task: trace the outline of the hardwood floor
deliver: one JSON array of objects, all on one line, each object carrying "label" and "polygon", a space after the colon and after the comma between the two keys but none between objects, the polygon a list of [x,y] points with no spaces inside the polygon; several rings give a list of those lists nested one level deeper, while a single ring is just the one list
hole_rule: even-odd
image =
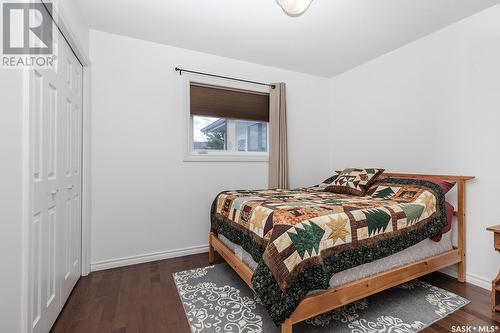
[{"label": "hardwood floor", "polygon": [[[175,272],[207,265],[207,254],[200,254],[96,272],[80,279],[51,332],[95,332],[102,333],[146,332],[191,333],[171,274]],[[428,328],[423,332],[451,332],[452,326],[473,325],[500,326],[500,313],[492,313],[490,307],[490,296],[488,291],[470,284],[461,284],[452,278],[440,273],[433,273],[421,279],[434,285],[453,292],[469,299],[471,303]],[[218,255],[215,263],[223,262]]]}]

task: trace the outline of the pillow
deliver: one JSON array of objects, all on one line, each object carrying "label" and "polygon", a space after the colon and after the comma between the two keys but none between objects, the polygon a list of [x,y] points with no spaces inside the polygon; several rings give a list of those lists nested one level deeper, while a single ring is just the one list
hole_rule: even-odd
[{"label": "pillow", "polygon": [[[405,179],[412,179],[425,180],[433,183],[439,186],[445,194],[448,192],[455,186],[456,182],[449,182],[441,179],[435,178],[424,178],[426,179],[418,178],[402,178]],[[383,177],[380,177],[385,179],[391,177],[387,177],[381,176]],[[399,177],[395,177],[393,178],[397,178]]]},{"label": "pillow", "polygon": [[377,169],[373,168],[365,169],[347,168],[342,171],[324,190],[330,192],[344,194],[349,194],[357,196],[364,196],[367,190],[370,186],[385,169]]},{"label": "pillow", "polygon": [[443,190],[444,194],[445,194],[451,190],[454,186],[457,183],[453,182],[449,182],[444,180],[438,179],[429,179],[427,180],[437,185]]},{"label": "pillow", "polygon": [[[403,179],[410,179],[425,180],[429,182],[433,183],[440,187],[444,194],[448,193],[451,189],[455,186],[456,182],[448,182],[448,181],[437,178],[411,178],[403,177]],[[397,177],[391,177],[383,175],[380,180],[380,181],[384,181],[384,179],[389,178],[399,178]]]},{"label": "pillow", "polygon": [[337,174],[332,176],[325,180],[320,184],[319,183],[318,187],[323,190],[330,185],[331,185],[332,182],[335,181],[338,176],[338,172]]}]

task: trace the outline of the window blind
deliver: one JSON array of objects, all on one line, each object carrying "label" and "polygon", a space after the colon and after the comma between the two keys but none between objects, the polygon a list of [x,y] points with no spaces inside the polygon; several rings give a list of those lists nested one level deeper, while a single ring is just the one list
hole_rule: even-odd
[{"label": "window blind", "polygon": [[251,91],[228,88],[216,86],[190,83],[190,109],[191,115],[235,119],[269,122],[269,94]]}]

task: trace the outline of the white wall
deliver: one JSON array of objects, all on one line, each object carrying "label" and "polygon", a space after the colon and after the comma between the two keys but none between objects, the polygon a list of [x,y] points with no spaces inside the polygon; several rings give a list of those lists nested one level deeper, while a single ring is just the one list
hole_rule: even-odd
[{"label": "white wall", "polygon": [[73,0],[53,0],[54,5],[59,17],[61,17],[67,34],[66,38],[71,39],[74,48],[77,47],[84,57],[88,58],[89,46],[89,27],[87,23],[83,18],[81,9],[77,1]]},{"label": "white wall", "polygon": [[22,134],[23,114],[23,76],[21,70],[10,70],[0,69],[0,99],[1,103],[0,116],[0,154],[1,158],[0,171],[0,182],[1,186],[0,197],[0,261],[2,265],[0,282],[0,327],[2,332],[19,332],[21,328],[21,307],[23,255],[22,251],[23,233],[23,205],[23,182],[23,163],[22,156],[23,138]]},{"label": "white wall", "polygon": [[328,124],[323,121],[327,116],[327,79],[244,62],[97,31],[90,30],[90,52],[92,64],[92,238],[92,256],[93,270],[135,261],[128,260],[117,263],[117,259],[160,253],[155,259],[187,252],[167,252],[186,248],[205,249],[209,227],[209,211],[213,198],[222,190],[242,188],[267,188],[267,162],[183,162],[183,122],[185,115],[184,98],[185,80],[174,71],[175,66],[267,82],[287,82],[288,102],[290,174],[292,187],[315,184],[332,174],[327,154]]},{"label": "white wall", "polygon": [[500,131],[500,4],[492,8],[412,43],[332,79],[330,85],[330,109],[332,134],[330,139],[332,164],[336,168],[355,165],[384,167],[391,171],[473,175],[478,178],[468,185],[467,207],[468,211],[468,270],[468,280],[488,288],[500,265],[500,256],[493,251],[492,235],[484,230],[487,226],[500,223],[495,211],[498,206],[497,192],[500,188],[499,156]]}]

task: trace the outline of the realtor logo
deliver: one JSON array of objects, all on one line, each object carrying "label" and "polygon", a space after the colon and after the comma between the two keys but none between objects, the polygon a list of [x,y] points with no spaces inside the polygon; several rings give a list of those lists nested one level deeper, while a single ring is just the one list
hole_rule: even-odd
[{"label": "realtor logo", "polygon": [[2,16],[3,20],[2,31],[2,67],[13,67],[17,68],[22,67],[51,67],[54,61],[53,48],[54,43],[52,13],[52,3],[10,2],[4,2],[2,5]]}]

